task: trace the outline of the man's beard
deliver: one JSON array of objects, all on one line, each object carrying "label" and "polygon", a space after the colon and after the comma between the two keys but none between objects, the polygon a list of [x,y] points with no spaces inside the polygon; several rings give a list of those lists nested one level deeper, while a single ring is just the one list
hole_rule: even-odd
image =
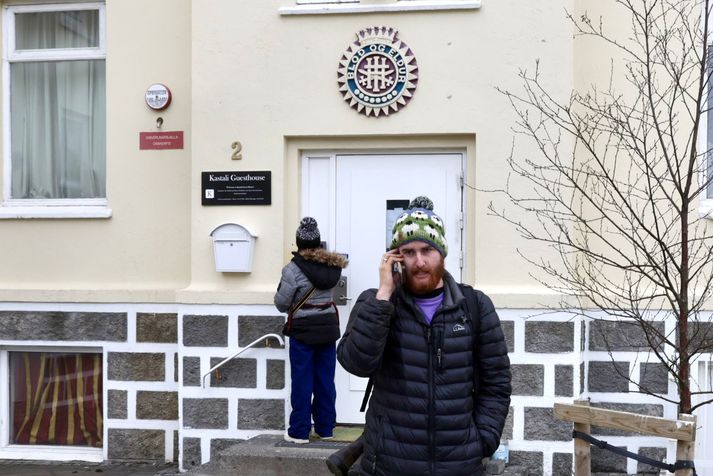
[{"label": "man's beard", "polygon": [[445,268],[444,261],[442,258],[435,267],[429,270],[428,269],[429,276],[427,280],[416,280],[411,274],[409,269],[404,269],[405,286],[412,294],[424,294],[435,290],[438,286],[445,273]]}]

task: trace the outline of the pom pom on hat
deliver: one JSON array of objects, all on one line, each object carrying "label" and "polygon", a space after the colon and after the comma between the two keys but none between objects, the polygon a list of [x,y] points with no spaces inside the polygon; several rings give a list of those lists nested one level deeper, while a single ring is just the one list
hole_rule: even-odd
[{"label": "pom pom on hat", "polygon": [[414,241],[423,241],[432,245],[443,257],[447,256],[447,243],[445,237],[445,229],[444,224],[441,218],[433,212],[433,203],[428,197],[420,196],[413,199],[410,203],[408,208],[398,217],[393,226],[393,236],[390,249],[395,249],[407,243]]},{"label": "pom pom on hat", "polygon": [[313,217],[304,217],[301,221],[296,233],[296,242],[298,249],[319,248],[321,243],[321,237],[317,222]]}]

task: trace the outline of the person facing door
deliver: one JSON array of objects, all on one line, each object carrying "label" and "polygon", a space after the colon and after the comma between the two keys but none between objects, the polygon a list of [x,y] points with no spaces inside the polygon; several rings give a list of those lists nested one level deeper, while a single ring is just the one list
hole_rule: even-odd
[{"label": "person facing door", "polygon": [[293,258],[282,270],[282,276],[273,302],[280,312],[288,312],[288,319],[283,332],[289,338],[289,351],[291,378],[291,411],[288,429],[284,437],[286,441],[298,444],[308,443],[313,418],[315,434],[323,439],[331,439],[336,422],[336,391],[334,381],[336,361],[336,341],[340,336],[339,320],[336,306],[332,299],[332,290],[340,280],[342,270],[348,263],[341,255],[321,248],[320,234],[316,220],[311,217],[305,217],[301,221],[296,233],[297,252],[293,252]]}]

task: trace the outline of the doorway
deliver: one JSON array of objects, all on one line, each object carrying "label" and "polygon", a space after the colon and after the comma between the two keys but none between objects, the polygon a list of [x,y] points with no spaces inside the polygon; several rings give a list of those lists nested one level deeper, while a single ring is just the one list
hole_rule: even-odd
[{"label": "doorway", "polygon": [[[391,237],[391,225],[410,200],[419,195],[426,195],[433,201],[435,212],[444,220],[449,250],[446,259],[446,268],[457,280],[461,280],[463,257],[463,198],[462,181],[465,159],[464,152],[443,153],[388,153],[341,154],[308,153],[303,156],[302,173],[302,215],[310,215],[318,220],[323,239],[327,242],[327,248],[346,255],[350,263],[343,272],[346,303],[339,308],[341,331],[345,330],[352,304],[363,290],[378,286],[378,265]],[[349,374],[338,365],[335,380],[337,391],[337,422],[342,423],[364,423],[364,414],[359,411],[367,380]]]}]

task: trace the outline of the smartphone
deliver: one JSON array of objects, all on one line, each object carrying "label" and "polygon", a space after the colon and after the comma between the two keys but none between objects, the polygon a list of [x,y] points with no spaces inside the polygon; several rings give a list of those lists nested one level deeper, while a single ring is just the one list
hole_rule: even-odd
[{"label": "smartphone", "polygon": [[403,273],[402,266],[401,262],[395,262],[392,267],[392,271],[396,284],[400,284],[402,281]]}]

